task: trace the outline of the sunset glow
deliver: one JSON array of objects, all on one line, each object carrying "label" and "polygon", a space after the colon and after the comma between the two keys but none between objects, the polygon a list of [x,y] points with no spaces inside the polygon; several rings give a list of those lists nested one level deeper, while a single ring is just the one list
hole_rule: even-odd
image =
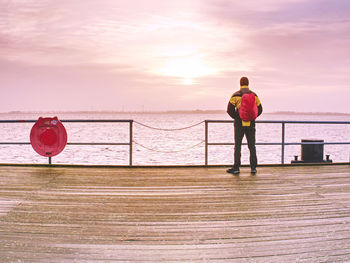
[{"label": "sunset glow", "polygon": [[[350,2],[346,0],[286,0],[243,1],[213,0],[164,1],[157,0],[141,1],[132,0],[72,1],[33,0],[23,1],[16,0],[0,2],[0,75],[1,97],[0,112],[20,110],[120,110],[125,104],[129,110],[146,110],[205,109],[225,109],[228,99],[239,86],[239,79],[243,74],[251,79],[251,88],[261,96],[266,111],[319,111],[350,112],[346,98],[350,97],[350,36],[348,15],[350,11]],[[169,96],[173,99],[171,104],[167,103]],[[310,104],[310,97],[316,102]]]},{"label": "sunset glow", "polygon": [[163,75],[168,76],[178,77],[182,79],[182,83],[187,85],[195,83],[197,78],[204,76],[209,76],[207,75],[215,74],[215,70],[206,66],[200,58],[192,57],[180,57],[176,58],[171,58],[164,63],[163,67],[159,70],[159,74]]}]

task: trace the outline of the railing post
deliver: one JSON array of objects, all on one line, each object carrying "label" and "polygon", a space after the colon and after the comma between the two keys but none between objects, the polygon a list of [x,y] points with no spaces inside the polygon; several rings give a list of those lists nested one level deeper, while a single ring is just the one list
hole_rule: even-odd
[{"label": "railing post", "polygon": [[205,164],[207,167],[208,163],[208,122],[209,121],[205,120]]},{"label": "railing post", "polygon": [[132,119],[129,123],[129,165],[132,166],[133,156],[133,121]]},{"label": "railing post", "polygon": [[282,147],[281,160],[281,164],[284,164],[284,160],[285,148],[285,122],[282,122],[282,143],[281,147],[282,145],[281,149]]}]

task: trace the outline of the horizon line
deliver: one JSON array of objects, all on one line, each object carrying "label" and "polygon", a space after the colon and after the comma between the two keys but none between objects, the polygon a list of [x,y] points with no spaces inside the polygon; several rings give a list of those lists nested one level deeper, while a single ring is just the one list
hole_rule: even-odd
[{"label": "horizon line", "polygon": [[[108,110],[66,110],[68,111],[60,110],[56,111],[52,110],[45,111],[39,110],[41,111],[14,111],[0,112],[0,114],[18,114],[51,113],[61,113],[65,114],[72,113],[95,113],[126,114],[168,114],[191,113],[195,113],[199,114],[208,113],[226,113],[226,110],[203,110],[197,109],[195,110],[169,110],[147,111],[142,111],[138,110],[132,111]],[[276,111],[272,112],[264,112],[264,114],[297,115],[335,115],[350,116],[350,113],[340,112],[310,112],[288,111]]]}]

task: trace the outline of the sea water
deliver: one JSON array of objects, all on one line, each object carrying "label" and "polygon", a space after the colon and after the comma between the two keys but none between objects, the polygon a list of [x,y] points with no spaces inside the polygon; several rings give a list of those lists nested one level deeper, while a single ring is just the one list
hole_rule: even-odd
[{"label": "sea water", "polygon": [[[205,161],[205,127],[204,120],[230,120],[229,116],[223,112],[214,114],[200,113],[103,113],[49,113],[45,114],[25,113],[7,113],[0,114],[0,120],[21,120],[36,119],[40,117],[52,117],[56,116],[60,119],[133,119],[133,165],[202,165]],[[63,152],[52,158],[52,163],[67,164],[129,165],[129,145],[67,145]],[[69,143],[129,143],[129,123],[67,123],[63,123],[67,130]],[[301,143],[301,139],[320,139],[326,142],[350,142],[350,125],[336,124],[286,124],[285,131],[285,143]],[[32,149],[31,145],[0,145],[0,163],[48,163],[47,158],[40,156]],[[0,123],[0,142],[29,142],[30,131],[34,123]],[[264,120],[297,121],[350,121],[350,116],[320,115],[263,114],[259,119]],[[282,143],[282,124],[258,123],[256,127],[256,143]],[[233,123],[209,123],[209,133],[208,137],[210,143],[234,143]],[[208,164],[233,164],[233,145],[219,146],[210,145],[208,149]],[[256,145],[259,164],[266,164],[281,163],[282,150],[280,145]],[[333,162],[349,162],[350,145],[324,145],[324,155],[329,155]],[[286,145],[284,162],[289,164],[296,154],[300,159],[301,145]],[[242,145],[242,164],[249,164],[249,151],[246,145]],[[196,126],[186,129],[182,129],[196,124]],[[145,127],[140,123],[150,127]]]}]

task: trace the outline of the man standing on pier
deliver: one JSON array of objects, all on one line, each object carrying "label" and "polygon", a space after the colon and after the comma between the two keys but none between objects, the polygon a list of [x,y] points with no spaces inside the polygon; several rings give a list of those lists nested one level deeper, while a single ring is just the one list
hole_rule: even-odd
[{"label": "man standing on pier", "polygon": [[227,170],[228,173],[236,174],[240,174],[241,156],[241,149],[242,141],[245,134],[247,140],[248,146],[250,153],[250,161],[251,173],[254,174],[258,171],[256,170],[257,164],[257,159],[255,143],[255,121],[256,117],[260,115],[263,111],[261,102],[258,97],[254,92],[249,89],[249,81],[247,77],[242,77],[240,80],[240,89],[232,95],[228,104],[227,112],[234,120],[234,132],[235,138],[234,159],[234,163],[233,167]]}]

